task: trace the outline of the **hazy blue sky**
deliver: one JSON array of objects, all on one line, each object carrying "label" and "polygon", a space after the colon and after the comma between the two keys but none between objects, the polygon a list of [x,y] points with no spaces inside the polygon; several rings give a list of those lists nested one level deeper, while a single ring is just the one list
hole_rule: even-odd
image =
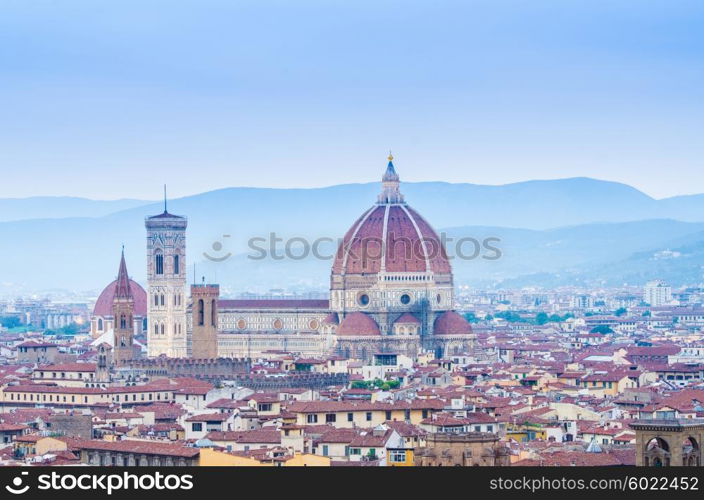
[{"label": "hazy blue sky", "polygon": [[226,186],[303,187],[378,180],[389,148],[393,149],[403,179],[497,184],[531,179],[587,176],[629,183],[656,197],[704,191],[704,4],[701,0],[471,1],[207,1],[70,1],[1,0],[0,11],[0,197],[43,195],[158,198],[165,181],[174,197]]}]

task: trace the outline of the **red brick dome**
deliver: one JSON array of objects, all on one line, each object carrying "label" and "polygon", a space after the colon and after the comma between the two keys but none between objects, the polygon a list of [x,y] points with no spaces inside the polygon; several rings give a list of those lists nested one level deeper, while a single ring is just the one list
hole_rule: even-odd
[{"label": "red brick dome", "polygon": [[433,333],[437,335],[456,335],[473,334],[470,323],[461,315],[454,311],[447,311],[443,313],[435,320]]},{"label": "red brick dome", "polygon": [[370,316],[361,312],[352,312],[345,317],[336,329],[336,334],[339,336],[376,336],[381,335],[379,327],[375,320]]},{"label": "red brick dome", "polygon": [[[332,269],[332,275],[352,274],[403,273],[426,273],[451,274],[451,269],[445,249],[433,228],[414,210],[406,204],[400,190],[400,179],[393,164],[393,156],[389,155],[387,169],[382,178],[382,190],[375,205],[365,212],[346,233],[338,249]],[[427,279],[423,276],[412,276],[411,279]]]},{"label": "red brick dome", "polygon": [[322,322],[323,324],[327,324],[338,325],[339,323],[339,318],[337,313],[335,312],[331,312],[326,316]]},{"label": "red brick dome", "polygon": [[391,273],[401,272],[451,274],[451,268],[445,250],[436,232],[415,210],[404,204],[381,204],[373,207],[362,215],[348,231],[338,249],[332,270],[333,274],[364,274],[379,273],[382,269]]},{"label": "red brick dome", "polygon": [[420,322],[417,317],[410,313],[405,313],[399,317],[394,323],[395,324],[409,324],[420,325]]},{"label": "red brick dome", "polygon": [[[93,316],[113,316],[112,307],[118,281],[116,280],[111,283],[102,291],[97,300],[93,312]],[[137,283],[130,279],[129,281],[130,287],[134,300],[134,315],[147,317],[147,295],[144,289]]]}]

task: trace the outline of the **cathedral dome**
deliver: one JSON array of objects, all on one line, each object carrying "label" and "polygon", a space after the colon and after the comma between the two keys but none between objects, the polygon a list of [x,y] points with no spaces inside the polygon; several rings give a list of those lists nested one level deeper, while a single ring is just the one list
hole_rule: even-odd
[{"label": "cathedral dome", "polygon": [[470,323],[461,315],[454,311],[447,311],[443,313],[435,320],[434,325],[433,333],[437,335],[465,335],[473,333]]},{"label": "cathedral dome", "polygon": [[[387,168],[382,178],[382,191],[378,198],[377,204],[368,209],[352,226],[345,235],[338,249],[332,268],[332,275],[367,275],[383,273],[431,273],[445,275],[451,275],[451,267],[443,244],[431,225],[417,212],[406,204],[400,190],[400,181],[390,154]],[[419,281],[427,278],[419,276]]]},{"label": "cathedral dome", "polygon": [[[118,279],[111,283],[102,291],[97,300],[93,312],[93,316],[112,316],[113,303],[118,283]],[[135,316],[141,316],[146,317],[147,313],[147,295],[144,289],[137,283],[130,279],[129,284],[134,300],[134,312]]]},{"label": "cathedral dome", "polygon": [[379,327],[375,320],[370,316],[361,312],[351,312],[342,321],[337,328],[336,333],[339,336],[376,336],[381,335]]},{"label": "cathedral dome", "polygon": [[451,274],[451,268],[444,248],[437,234],[430,225],[411,207],[401,204],[381,204],[373,207],[362,215],[347,232],[338,250],[332,269],[333,274],[370,274],[385,271],[389,273],[405,272],[422,273]]}]

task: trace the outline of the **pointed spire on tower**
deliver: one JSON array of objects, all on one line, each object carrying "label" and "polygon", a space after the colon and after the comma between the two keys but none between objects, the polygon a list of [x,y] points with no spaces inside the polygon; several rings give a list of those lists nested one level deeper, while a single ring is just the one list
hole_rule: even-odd
[{"label": "pointed spire on tower", "polygon": [[168,213],[167,206],[167,187],[165,183],[164,186],[164,212],[165,214]]},{"label": "pointed spire on tower", "polygon": [[119,299],[133,299],[131,288],[124,255],[124,246],[123,244],[120,263],[115,291],[114,298]]}]

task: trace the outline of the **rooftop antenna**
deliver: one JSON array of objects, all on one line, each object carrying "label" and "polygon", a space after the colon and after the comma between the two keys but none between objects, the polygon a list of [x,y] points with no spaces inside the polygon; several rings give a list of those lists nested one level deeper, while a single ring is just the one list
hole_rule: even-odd
[{"label": "rooftop antenna", "polygon": [[164,186],[164,213],[167,213],[167,188],[165,183]]}]

